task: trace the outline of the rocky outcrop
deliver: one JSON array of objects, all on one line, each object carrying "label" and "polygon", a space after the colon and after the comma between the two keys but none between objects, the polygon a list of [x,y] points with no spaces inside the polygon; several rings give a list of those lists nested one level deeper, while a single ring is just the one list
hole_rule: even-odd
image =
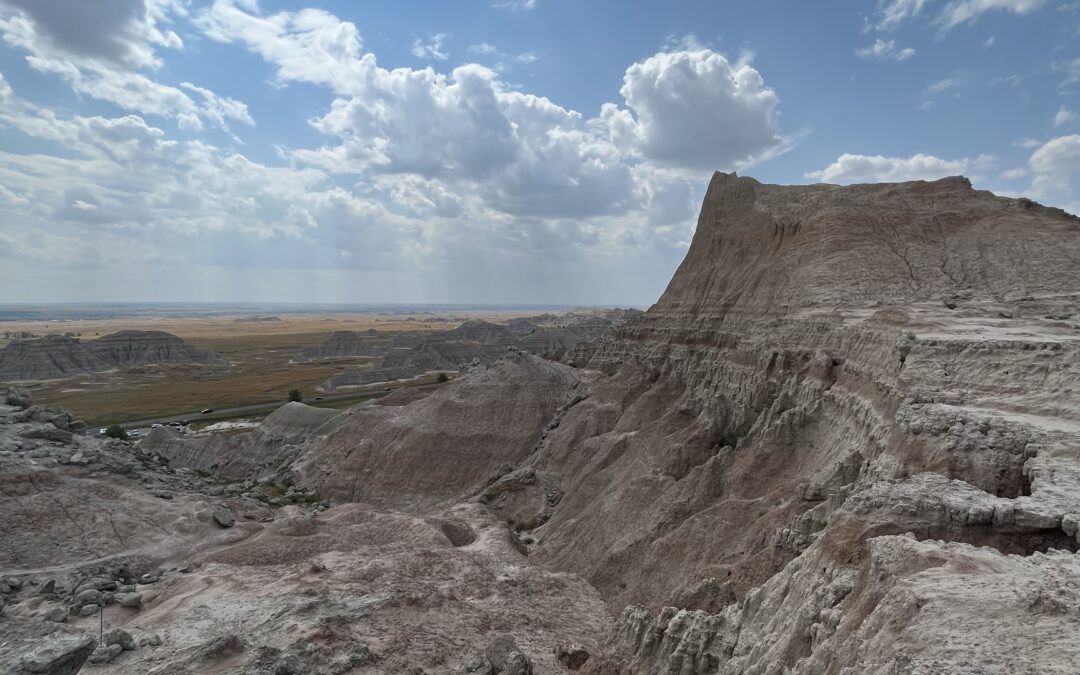
[{"label": "rocky outcrop", "polygon": [[[920,557],[940,571],[921,581],[924,596],[949,606],[966,562],[974,556],[1008,576],[1013,556],[1077,550],[1068,514],[1078,507],[1074,453],[1080,430],[1066,381],[1076,381],[1080,331],[1060,318],[1074,313],[1080,289],[1080,222],[1066,214],[972,190],[964,179],[895,185],[778,187],[718,173],[709,189],[691,250],[660,301],[642,318],[574,356],[576,360],[616,374],[568,416],[535,465],[577,478],[562,482],[565,495],[549,522],[534,534],[542,543],[532,556],[550,565],[582,572],[617,606],[640,602],[648,608],[623,617],[612,651],[621,672],[896,672],[1022,672],[1001,642],[961,654],[932,647],[902,648],[973,608],[960,601],[940,616],[885,603],[872,569],[875,551],[885,551],[902,579]],[[976,601],[1000,620],[1011,615],[1015,634],[1025,622],[1004,596],[989,594]],[[897,641],[886,653],[865,647],[874,613]],[[605,432],[578,441],[604,407],[611,422]],[[844,638],[829,638],[838,624],[852,626]],[[601,658],[589,666],[606,673]],[[1059,576],[1054,584],[1077,585]]]},{"label": "rocky outcrop", "polygon": [[167,458],[172,464],[215,474],[235,480],[262,480],[286,470],[299,452],[302,444],[325,427],[327,432],[332,426],[332,420],[340,414],[338,410],[312,407],[299,402],[289,402],[271,413],[253,430],[237,434],[180,434],[168,427],[154,429],[141,441],[140,445]]},{"label": "rocky outcrop", "polygon": [[[513,652],[506,655],[505,673],[558,672],[556,646],[581,641],[591,650],[611,619],[596,591],[578,577],[531,568],[513,546],[505,526],[478,504],[463,504],[420,517],[351,503],[330,508],[323,502],[264,500],[246,494],[253,484],[178,467],[148,448],[122,441],[74,437],[63,443],[22,437],[29,424],[6,406],[0,406],[0,621],[0,672],[5,674],[72,675],[81,671],[116,674],[233,672],[237,673],[466,672],[496,635],[505,630],[518,638]],[[312,421],[294,405],[273,424],[287,434]],[[96,649],[102,618],[105,623],[104,640]]]},{"label": "rocky outcrop", "polygon": [[10,385],[7,390],[5,400],[7,405],[23,408],[28,408],[32,406],[33,402],[33,397],[31,393],[27,388],[17,385]]},{"label": "rocky outcrop", "polygon": [[[282,485],[222,480],[173,467],[158,452],[90,439],[45,437],[22,413],[0,413],[0,506],[17,517],[0,522],[0,576],[58,576],[58,561],[85,560],[101,570],[138,562],[140,583],[161,585],[142,596],[139,625],[174,627],[178,647],[156,653],[117,651],[108,667],[125,674],[169,666],[180,672],[309,672],[371,668],[384,671],[557,672],[572,661],[583,674],[775,674],[1066,673],[1075,671],[1080,557],[1080,221],[1060,211],[973,190],[965,179],[863,186],[776,186],[718,173],[710,184],[691,249],[661,299],[645,314],[563,355],[566,366],[511,348],[493,365],[476,365],[423,399],[396,406],[362,405],[324,422],[295,423],[290,478],[337,505],[254,501],[245,490],[281,490]],[[19,626],[69,607],[66,631],[93,620],[114,591],[69,569],[46,603],[15,582],[1,584]],[[268,440],[243,462],[288,461]],[[471,325],[475,336],[522,336],[529,327],[518,323],[502,332]]]},{"label": "rocky outcrop", "polygon": [[580,388],[581,374],[572,368],[520,352],[511,352],[507,358],[492,366],[476,366],[467,376],[418,401],[405,406],[363,406],[349,410],[335,421],[335,429],[312,440],[295,467],[304,485],[331,499],[356,501],[360,500],[400,509],[418,510],[455,501],[483,486],[482,481],[497,477],[500,466],[520,463],[532,453],[561,406]]},{"label": "rocky outcrop", "polygon": [[563,316],[547,315],[512,320],[503,325],[475,319],[465,321],[453,329],[428,333],[382,334],[373,331],[359,332],[339,331],[332,334],[323,344],[303,351],[294,358],[294,362],[306,362],[314,359],[344,357],[372,357],[381,359],[374,367],[344,371],[331,377],[320,387],[328,392],[340,387],[365,385],[412,378],[433,371],[454,371],[471,362],[489,364],[502,357],[510,347],[555,360],[560,359],[579,343],[596,338],[638,313],[634,310],[606,310],[587,313],[571,313]]},{"label": "rocky outcrop", "polygon": [[314,360],[336,358],[369,357],[379,356],[393,345],[390,338],[380,338],[377,333],[350,331],[334,331],[321,344],[303,350],[292,358],[293,363],[306,363]]},{"label": "rocky outcrop", "polygon": [[38,339],[13,341],[0,350],[0,380],[23,381],[57,379],[83,374],[104,371],[115,367],[141,364],[162,365],[199,365],[228,366],[228,361],[213,351],[193,347],[174,335],[160,331],[121,331],[89,341],[56,335]]},{"label": "rocky outcrop", "polygon": [[[67,635],[63,633],[57,633],[38,640],[25,639],[16,643],[24,645],[24,654],[7,654],[4,659],[8,665],[4,672],[14,675],[77,675],[95,648],[95,640],[90,635]],[[5,646],[0,646],[0,655],[5,651]]]},{"label": "rocky outcrop", "polygon": [[[428,430],[453,425],[416,403],[398,413],[418,433],[382,430],[378,422],[350,425],[334,456],[356,460],[334,464],[337,499],[403,499],[408,508],[423,508],[450,494],[426,479],[423,458],[451,456],[483,482],[473,494],[519,530],[514,540],[534,564],[587,577],[622,617],[606,648],[590,657],[583,670],[594,673],[1045,672],[1019,669],[1025,651],[1011,657],[1008,635],[1023,636],[1027,620],[1004,590],[1012,576],[1035,597],[1067,604],[1078,586],[1070,554],[1078,547],[1080,411],[1080,221],[1060,211],[973,190],[965,179],[844,187],[825,185],[783,187],[718,173],[711,182],[691,249],[657,305],[599,340],[577,345],[565,358],[582,369],[547,400],[561,402],[540,432],[522,435],[535,443],[471,464],[472,442],[451,434],[448,444]],[[486,401],[466,376],[425,401],[441,400],[464,417],[474,404],[501,419],[529,394],[509,389]],[[1038,634],[1050,642],[1045,663],[1067,664],[1071,614],[1040,615]],[[964,613],[995,616],[995,645],[986,645]],[[953,631],[963,650],[925,638],[939,630]],[[506,463],[487,479],[480,478],[495,460]],[[953,600],[961,587],[973,590],[972,600]],[[318,441],[311,458],[327,451]]]}]

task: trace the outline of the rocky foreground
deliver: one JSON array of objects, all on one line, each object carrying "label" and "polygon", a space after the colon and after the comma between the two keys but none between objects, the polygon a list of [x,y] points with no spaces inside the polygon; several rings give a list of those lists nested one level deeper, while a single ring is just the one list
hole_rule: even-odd
[{"label": "rocky foreground", "polygon": [[[4,591],[0,662],[8,672],[74,672],[145,673],[722,673],[799,674],[1076,673],[1080,653],[1080,220],[1058,210],[973,190],[964,178],[906,184],[783,187],[718,173],[710,184],[691,249],[659,303],[600,340],[579,344],[557,363],[514,349],[419,400],[362,405],[334,416],[293,403],[252,432],[228,438],[176,438],[161,430],[137,446],[70,436],[62,411],[36,408],[18,392],[0,422],[0,591]],[[97,646],[102,611],[108,636]]]}]

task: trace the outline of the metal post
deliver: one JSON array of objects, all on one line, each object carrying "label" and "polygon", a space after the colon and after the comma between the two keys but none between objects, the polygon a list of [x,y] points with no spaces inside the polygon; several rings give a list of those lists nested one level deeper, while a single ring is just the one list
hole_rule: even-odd
[{"label": "metal post", "polygon": [[103,632],[104,614],[104,605],[102,605],[99,610],[99,646],[104,646]]}]

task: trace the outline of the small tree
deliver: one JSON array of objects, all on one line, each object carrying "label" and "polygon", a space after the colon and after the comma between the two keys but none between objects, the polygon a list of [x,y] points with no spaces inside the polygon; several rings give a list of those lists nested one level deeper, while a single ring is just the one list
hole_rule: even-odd
[{"label": "small tree", "polygon": [[440,372],[437,376],[437,382],[440,383],[444,383],[448,381],[449,379],[448,375],[445,373]]},{"label": "small tree", "polygon": [[108,427],[105,432],[105,437],[114,438],[127,441],[128,437],[126,430],[121,426],[117,424],[113,424]]},{"label": "small tree", "polygon": [[300,389],[293,389],[289,391],[288,398],[289,402],[302,402],[302,395]]}]

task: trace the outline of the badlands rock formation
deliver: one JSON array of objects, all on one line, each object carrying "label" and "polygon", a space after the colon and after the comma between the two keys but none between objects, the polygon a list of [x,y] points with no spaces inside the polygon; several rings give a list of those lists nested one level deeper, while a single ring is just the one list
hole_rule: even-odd
[{"label": "badlands rock formation", "polygon": [[21,381],[58,379],[80,374],[98,372],[121,366],[141,364],[166,365],[198,364],[203,365],[227,366],[229,362],[213,351],[193,347],[174,335],[161,331],[141,331],[125,330],[88,341],[56,335],[38,339],[12,341],[0,351],[0,381]]},{"label": "badlands rock formation", "polygon": [[336,331],[323,344],[302,351],[294,358],[293,362],[306,362],[317,359],[349,357],[376,357],[380,361],[372,368],[347,370],[330,378],[321,388],[328,392],[340,387],[362,385],[410,378],[432,371],[454,371],[474,362],[488,364],[500,358],[512,347],[556,361],[579,343],[600,337],[612,328],[639,314],[636,310],[607,310],[598,312],[549,315],[514,319],[503,325],[481,320],[468,320],[447,331],[395,333]]},{"label": "badlands rock formation", "polygon": [[311,407],[299,402],[290,402],[270,414],[256,429],[236,434],[179,434],[170,427],[153,428],[140,445],[159,454],[178,465],[232,479],[247,480],[258,480],[272,477],[295,460],[303,442],[340,414],[337,410]]},{"label": "badlands rock formation", "polygon": [[[1068,672],[1079,652],[1069,635],[1080,625],[1076,556],[1080,496],[1080,221],[1060,211],[976,191],[962,178],[894,185],[779,187],[718,173],[709,187],[693,245],[661,300],[643,317],[573,351],[560,406],[547,425],[526,424],[503,456],[481,455],[473,468],[478,481],[465,490],[457,481],[425,494],[449,503],[468,493],[517,527],[532,564],[584,575],[621,617],[603,651],[585,666],[595,673],[712,672]],[[357,498],[399,490],[386,466],[417,467],[428,444],[391,428],[345,420],[330,438],[314,439],[299,466],[339,465],[350,451],[365,453],[348,477]],[[458,395],[467,379],[425,400],[428,410],[455,405],[455,417],[478,417],[519,403],[505,395],[498,404]],[[426,502],[409,494],[397,508],[423,508]],[[345,496],[310,471],[304,479]],[[498,460],[509,465],[484,476]],[[455,457],[472,461],[464,446]],[[427,415],[410,423],[425,428]]]},{"label": "badlands rock formation", "polygon": [[[418,516],[356,503],[330,507],[309,492],[270,481],[229,480],[207,472],[174,467],[164,454],[125,442],[75,436],[54,421],[27,420],[25,411],[0,405],[0,607],[0,674],[200,675],[204,673],[293,674],[488,672],[485,654],[501,633],[511,634],[513,649],[501,653],[522,672],[560,672],[559,658],[577,644],[593,645],[612,620],[599,594],[580,577],[533,568],[514,546],[507,526],[478,504],[462,504]],[[265,431],[268,438],[295,432],[312,416],[292,406]],[[105,645],[98,647],[99,626],[105,624]]]},{"label": "badlands rock formation", "polygon": [[[90,660],[86,673],[564,673],[939,674],[1076,673],[1080,649],[1080,221],[1064,212],[973,190],[964,178],[886,185],[780,187],[719,173],[711,181],[690,251],[657,305],[598,340],[576,345],[559,364],[513,348],[498,363],[477,365],[423,399],[395,405],[364,405],[336,415],[291,405],[236,448],[186,445],[161,433],[138,446],[74,437],[58,410],[0,411],[0,506],[8,515],[0,531],[0,663],[12,673]],[[115,634],[90,653],[100,610]]]}]

